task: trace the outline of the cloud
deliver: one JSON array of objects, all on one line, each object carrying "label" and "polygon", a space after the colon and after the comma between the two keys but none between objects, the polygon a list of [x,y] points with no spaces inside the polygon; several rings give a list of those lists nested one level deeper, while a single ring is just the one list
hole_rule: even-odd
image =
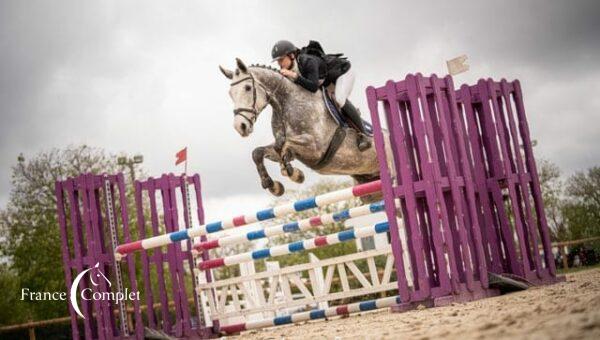
[{"label": "cloud", "polygon": [[[232,104],[227,95],[228,83],[216,68],[219,63],[232,68],[234,56],[250,62],[268,62],[271,44],[284,37],[302,45],[312,38],[321,41],[327,50],[344,53],[350,57],[358,77],[352,97],[367,116],[364,88],[368,85],[379,85],[390,79],[402,79],[407,72],[444,73],[446,60],[464,53],[470,56],[471,72],[457,77],[456,83],[476,81],[479,77],[518,78],[522,81],[533,137],[539,140],[538,152],[561,166],[567,173],[596,164],[598,156],[595,146],[600,140],[596,127],[600,125],[598,91],[600,35],[599,6],[596,1],[558,2],[539,1],[406,3],[395,1],[334,1],[330,2],[232,1],[207,4],[193,0],[166,4],[158,1],[128,2],[42,2],[3,1],[0,5],[0,153],[0,207],[8,200],[10,167],[20,152],[31,155],[51,147],[79,143],[103,147],[112,152],[142,153],[145,157],[144,167],[153,175],[179,171],[174,166],[174,153],[185,145],[189,145],[190,169],[202,175],[206,197],[224,199],[238,195],[268,196],[261,188],[251,157],[252,148],[272,142],[269,120],[270,112],[264,112],[251,138],[241,139],[232,128]],[[278,166],[269,165],[269,170],[278,177]],[[319,178],[307,171],[309,184]]]}]

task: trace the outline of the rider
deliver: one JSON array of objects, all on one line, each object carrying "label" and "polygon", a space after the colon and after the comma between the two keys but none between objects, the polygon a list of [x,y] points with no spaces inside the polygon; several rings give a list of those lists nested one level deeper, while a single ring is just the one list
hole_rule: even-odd
[{"label": "rider", "polygon": [[335,58],[332,63],[328,63],[321,58],[315,55],[307,53],[299,49],[292,43],[285,40],[281,40],[276,43],[272,50],[272,58],[277,61],[281,69],[281,74],[287,77],[300,86],[311,92],[315,92],[322,86],[328,89],[329,93],[334,93],[334,98],[341,109],[342,113],[352,121],[353,125],[357,127],[357,145],[359,150],[363,151],[369,148],[371,144],[366,134],[365,128],[359,112],[355,106],[347,99],[353,87],[355,78],[350,66],[350,62],[343,58]]}]

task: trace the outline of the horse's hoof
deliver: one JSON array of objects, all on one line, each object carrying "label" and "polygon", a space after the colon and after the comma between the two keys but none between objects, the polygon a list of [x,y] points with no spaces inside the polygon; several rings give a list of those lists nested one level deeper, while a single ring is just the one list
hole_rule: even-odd
[{"label": "horse's hoof", "polygon": [[290,178],[293,182],[298,183],[300,184],[304,182],[305,178],[305,177],[302,171],[296,168],[293,168],[293,171],[290,177]]},{"label": "horse's hoof", "polygon": [[275,196],[279,196],[283,195],[285,191],[284,187],[280,182],[276,181],[274,181],[272,186],[268,188],[269,192]]},{"label": "horse's hoof", "polygon": [[263,189],[269,189],[273,187],[274,183],[272,179],[270,178],[266,178],[261,181],[261,185]]},{"label": "horse's hoof", "polygon": [[281,175],[285,177],[288,177],[288,173],[285,167],[281,167]]}]

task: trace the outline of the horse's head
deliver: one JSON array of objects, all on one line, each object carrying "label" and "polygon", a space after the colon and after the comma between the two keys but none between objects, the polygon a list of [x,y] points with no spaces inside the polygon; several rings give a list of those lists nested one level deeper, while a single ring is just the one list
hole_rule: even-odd
[{"label": "horse's head", "polygon": [[234,127],[239,134],[243,137],[250,135],[253,131],[253,126],[259,115],[269,103],[269,95],[266,89],[248,67],[238,58],[236,58],[237,68],[234,72],[219,66],[222,73],[231,80],[229,94],[234,103]]}]

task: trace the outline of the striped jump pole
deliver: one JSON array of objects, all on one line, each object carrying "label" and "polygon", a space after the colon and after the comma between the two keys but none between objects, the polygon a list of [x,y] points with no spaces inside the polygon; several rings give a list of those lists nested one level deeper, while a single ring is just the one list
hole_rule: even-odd
[{"label": "striped jump pole", "polygon": [[382,201],[344,210],[339,212],[315,216],[298,221],[290,222],[271,227],[268,227],[261,230],[247,232],[246,234],[228,236],[195,244],[193,248],[197,251],[204,251],[224,246],[233,245],[248,242],[255,240],[292,232],[309,230],[309,229],[331,223],[342,222],[348,219],[367,215],[383,211],[385,208],[383,201]]},{"label": "striped jump pole", "polygon": [[353,313],[361,312],[390,307],[401,303],[400,296],[393,296],[384,298],[369,300],[350,304],[331,307],[324,309],[316,309],[309,311],[292,314],[288,316],[281,316],[276,318],[229,325],[220,327],[221,333],[232,334],[248,330],[270,327],[307,321],[321,319],[328,317],[347,315]]},{"label": "striped jump pole", "polygon": [[375,193],[381,191],[381,180],[366,183],[301,200],[282,204],[272,208],[265,209],[249,215],[242,215],[226,220],[211,223],[175,232],[173,232],[120,245],[116,248],[115,255],[119,260],[127,254],[135,251],[151,249],[212,233],[257,222],[271,219],[289,214],[327,205],[338,202]]},{"label": "striped jump pole", "polygon": [[263,258],[275,257],[324,246],[335,244],[386,232],[390,229],[387,221],[370,226],[348,230],[332,234],[326,235],[273,247],[261,249],[244,253],[221,258],[217,258],[204,261],[199,263],[199,269],[204,270],[254,261]]}]

